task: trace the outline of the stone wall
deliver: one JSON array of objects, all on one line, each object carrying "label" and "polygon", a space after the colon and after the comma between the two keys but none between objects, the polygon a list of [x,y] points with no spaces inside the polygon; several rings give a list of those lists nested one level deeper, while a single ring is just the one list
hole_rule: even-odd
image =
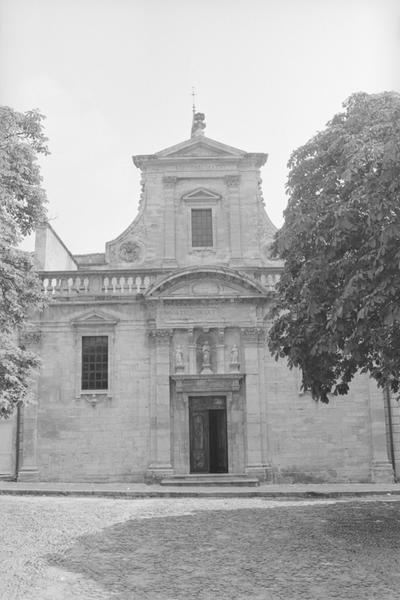
[{"label": "stone wall", "polygon": [[[38,434],[38,457],[39,479],[44,480],[85,481],[129,481],[142,480],[147,466],[150,427],[149,418],[149,364],[148,339],[145,331],[142,310],[139,303],[129,305],[107,306],[108,313],[118,313],[119,320],[115,327],[113,368],[114,372],[112,397],[100,393],[94,400],[89,395],[76,393],[76,378],[80,365],[76,364],[76,344],[74,327],[69,323],[76,315],[91,309],[90,305],[71,308],[53,304],[42,323],[42,368],[39,389]],[[102,327],[91,329],[91,334],[100,336],[103,332]]]}]

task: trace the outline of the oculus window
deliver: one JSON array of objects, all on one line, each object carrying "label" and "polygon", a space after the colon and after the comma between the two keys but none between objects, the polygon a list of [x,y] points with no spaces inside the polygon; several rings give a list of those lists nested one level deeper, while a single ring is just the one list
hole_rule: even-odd
[{"label": "oculus window", "polygon": [[203,209],[191,209],[191,214],[192,247],[209,247],[213,246],[212,210],[211,208]]},{"label": "oculus window", "polygon": [[108,390],[108,336],[82,336],[82,380],[81,382],[82,390]]}]

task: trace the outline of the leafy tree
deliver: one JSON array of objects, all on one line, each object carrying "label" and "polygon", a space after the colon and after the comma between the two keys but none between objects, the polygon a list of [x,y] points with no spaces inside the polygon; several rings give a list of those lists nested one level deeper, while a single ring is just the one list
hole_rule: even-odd
[{"label": "leafy tree", "polygon": [[37,355],[25,349],[20,340],[30,311],[42,308],[43,302],[39,281],[30,254],[17,248],[23,237],[31,232],[45,217],[45,193],[41,186],[40,168],[37,159],[40,154],[48,154],[45,137],[42,130],[42,116],[37,110],[24,113],[17,112],[3,105],[0,109],[0,416],[7,417],[11,415],[15,407],[28,399],[32,373],[39,363]]},{"label": "leafy tree", "polygon": [[273,311],[275,318],[269,337],[269,347],[275,358],[286,357],[289,366],[301,368],[303,389],[310,390],[314,398],[328,403],[328,394],[346,394],[351,380],[357,371],[368,372],[382,388],[387,386],[395,393],[399,392],[400,374],[400,94],[393,92],[375,94],[355,93],[343,105],[344,111],[334,116],[324,129],[292,154],[288,164],[289,172],[287,187],[289,198],[283,227],[277,232],[273,247],[274,254],[286,260],[278,291],[278,301]]}]

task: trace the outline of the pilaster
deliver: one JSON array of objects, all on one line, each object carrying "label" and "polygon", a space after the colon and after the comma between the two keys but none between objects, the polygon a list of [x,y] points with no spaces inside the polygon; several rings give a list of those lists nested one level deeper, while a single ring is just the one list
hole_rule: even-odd
[{"label": "pilaster", "polygon": [[170,388],[169,384],[170,366],[170,343],[172,334],[172,330],[168,329],[155,329],[150,332],[152,360],[152,367],[154,379],[154,383],[152,388],[150,412],[151,438],[151,461],[147,470],[147,475],[152,479],[158,480],[163,478],[172,474],[171,455],[171,433],[170,410]]},{"label": "pilaster", "polygon": [[[32,386],[33,392],[33,401],[20,409],[19,431],[18,466],[17,481],[39,481],[39,474],[37,462],[37,448],[38,404],[38,375],[36,375]],[[37,330],[30,330],[24,333],[22,341],[29,350],[38,352],[41,339],[41,332]]]},{"label": "pilaster", "polygon": [[257,477],[262,480],[267,478],[267,466],[264,459],[263,445],[262,406],[262,392],[259,373],[260,353],[263,347],[265,331],[262,328],[252,327],[241,328],[241,334],[243,346],[246,378],[246,422],[247,444],[247,457],[245,470],[247,474]]},{"label": "pilaster", "polygon": [[375,383],[371,377],[368,381],[370,418],[371,434],[371,481],[375,483],[384,482],[393,482],[394,478],[393,469],[388,457],[387,450],[386,432],[384,406],[384,397],[383,392]]},{"label": "pilaster", "polygon": [[175,189],[177,178],[172,176],[165,176],[163,179],[163,190],[164,212],[164,258],[163,262],[164,266],[176,266],[176,238],[175,215]]},{"label": "pilaster", "polygon": [[230,232],[231,265],[233,265],[240,262],[242,255],[241,232],[240,203],[239,195],[240,185],[240,176],[236,175],[225,176],[225,181],[228,191],[229,212],[230,218],[229,224]]}]

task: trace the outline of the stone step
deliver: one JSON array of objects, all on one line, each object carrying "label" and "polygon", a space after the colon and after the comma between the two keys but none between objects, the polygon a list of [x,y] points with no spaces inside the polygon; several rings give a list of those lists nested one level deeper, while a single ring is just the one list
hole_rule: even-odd
[{"label": "stone step", "polygon": [[190,474],[186,475],[177,475],[164,479],[160,482],[162,486],[185,486],[189,487],[210,486],[239,486],[254,487],[259,485],[259,480],[255,478],[251,478],[245,475],[223,474]]}]

